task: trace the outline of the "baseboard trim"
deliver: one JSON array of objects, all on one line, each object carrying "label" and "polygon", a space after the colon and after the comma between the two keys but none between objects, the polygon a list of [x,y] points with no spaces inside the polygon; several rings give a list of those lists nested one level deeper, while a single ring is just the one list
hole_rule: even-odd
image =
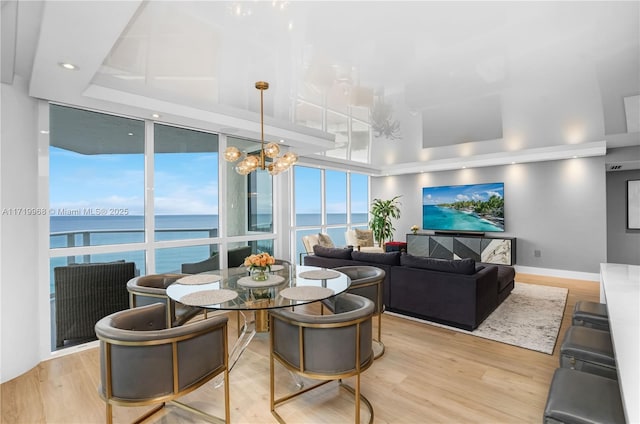
[{"label": "baseboard trim", "polygon": [[516,272],[518,273],[539,275],[562,278],[584,280],[596,282],[600,282],[600,277],[599,273],[589,273],[585,272],[564,270],[543,268],[515,265]]}]

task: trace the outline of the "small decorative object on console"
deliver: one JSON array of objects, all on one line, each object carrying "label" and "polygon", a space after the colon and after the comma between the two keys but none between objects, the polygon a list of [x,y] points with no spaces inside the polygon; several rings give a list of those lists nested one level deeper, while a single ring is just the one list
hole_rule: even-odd
[{"label": "small decorative object on console", "polygon": [[244,265],[249,268],[252,279],[259,281],[266,281],[269,277],[267,272],[270,271],[271,265],[275,264],[275,259],[269,254],[265,252],[261,253],[255,254],[249,256],[245,258]]},{"label": "small decorative object on console", "polygon": [[410,230],[414,233],[412,234],[416,234],[419,229],[418,225],[414,225],[410,227]]}]

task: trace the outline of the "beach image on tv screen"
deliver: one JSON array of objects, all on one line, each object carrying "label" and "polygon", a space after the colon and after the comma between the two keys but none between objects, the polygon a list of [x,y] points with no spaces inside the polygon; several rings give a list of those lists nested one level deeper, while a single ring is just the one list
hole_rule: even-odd
[{"label": "beach image on tv screen", "polygon": [[497,232],[504,232],[504,183],[487,183],[482,184],[430,187],[424,187],[422,195],[423,211],[423,229],[428,230]]}]

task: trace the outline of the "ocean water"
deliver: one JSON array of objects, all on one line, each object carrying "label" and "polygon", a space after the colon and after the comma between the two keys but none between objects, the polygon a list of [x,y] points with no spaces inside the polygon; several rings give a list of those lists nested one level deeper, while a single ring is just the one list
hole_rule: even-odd
[{"label": "ocean water", "polygon": [[[50,248],[62,248],[72,246],[93,246],[144,242],[144,216],[78,216],[51,216],[50,221]],[[156,233],[154,238],[158,241],[192,239],[218,236],[218,215],[160,215],[155,217]],[[160,249],[156,249],[156,272],[166,272],[179,271],[181,264],[200,261],[210,256],[210,247],[206,245]],[[127,252],[92,254],[88,257],[76,256],[75,263],[92,262],[108,262],[122,259],[135,262],[139,273],[146,274],[145,252],[141,250]],[[297,214],[296,219],[296,226],[320,226],[321,214]],[[67,265],[67,257],[57,257],[50,260],[50,286],[53,293],[53,268]],[[344,228],[335,228],[328,231],[338,246],[344,243]],[[307,233],[317,233],[320,229],[314,228],[297,232],[297,256],[304,251],[300,238]],[[328,224],[337,224],[346,223],[346,214],[328,214],[327,219]],[[269,226],[271,222],[271,215],[258,216],[258,226],[264,225]],[[366,223],[368,215],[364,214],[352,214],[353,222]],[[269,242],[264,245],[264,250],[270,250],[273,244]]]},{"label": "ocean water", "polygon": [[434,205],[423,205],[423,229],[438,230],[482,231],[504,231],[504,229],[472,213],[468,213],[449,208],[442,207]]}]

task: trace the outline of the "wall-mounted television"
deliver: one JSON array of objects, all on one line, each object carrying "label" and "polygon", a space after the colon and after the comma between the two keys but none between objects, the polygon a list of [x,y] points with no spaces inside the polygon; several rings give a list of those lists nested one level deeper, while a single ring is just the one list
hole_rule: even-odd
[{"label": "wall-mounted television", "polygon": [[427,230],[455,232],[504,232],[504,183],[486,183],[480,184],[428,187],[424,187],[422,191],[423,217],[422,229]]}]

